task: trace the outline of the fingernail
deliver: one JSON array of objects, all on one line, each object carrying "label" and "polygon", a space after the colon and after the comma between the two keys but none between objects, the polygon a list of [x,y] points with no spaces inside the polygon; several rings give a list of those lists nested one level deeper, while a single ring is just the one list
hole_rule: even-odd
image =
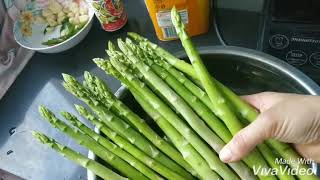
[{"label": "fingernail", "polygon": [[220,160],[224,162],[229,162],[232,158],[232,153],[230,149],[228,148],[224,148],[220,151],[219,156]]}]

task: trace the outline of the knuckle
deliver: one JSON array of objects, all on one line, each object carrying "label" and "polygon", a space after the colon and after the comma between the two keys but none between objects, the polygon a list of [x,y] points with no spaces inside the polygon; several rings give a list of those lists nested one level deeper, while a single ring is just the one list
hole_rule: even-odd
[{"label": "knuckle", "polygon": [[246,136],[244,132],[245,131],[240,130],[242,131],[240,131],[235,135],[233,139],[234,145],[237,148],[232,148],[236,151],[233,153],[237,154],[241,154],[244,152],[242,152],[245,148],[246,150],[247,145]]},{"label": "knuckle", "polygon": [[260,114],[259,120],[262,122],[260,124],[264,126],[264,128],[262,128],[262,136],[264,136],[266,138],[270,138],[274,137],[277,131],[278,127],[278,121],[276,119],[276,115],[275,117],[274,113],[267,111],[267,112]]}]

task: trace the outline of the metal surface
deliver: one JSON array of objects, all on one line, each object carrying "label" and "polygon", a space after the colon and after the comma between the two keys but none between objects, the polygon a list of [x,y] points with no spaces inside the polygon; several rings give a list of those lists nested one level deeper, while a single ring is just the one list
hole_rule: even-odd
[{"label": "metal surface", "polygon": [[[233,47],[209,46],[207,47],[200,47],[198,50],[209,71],[221,82],[232,89],[239,94],[249,94],[264,91],[272,91],[307,94],[314,95],[320,95],[320,87],[305,75],[290,65],[289,65],[278,59],[264,53],[244,48]],[[151,124],[151,118],[146,115],[146,114],[128,91],[123,86],[115,93],[119,98],[134,111],[146,120],[146,122]],[[94,180],[99,179],[89,171],[88,172],[88,180]],[[187,59],[185,54],[183,51],[176,53],[177,56],[183,59]],[[96,160],[96,158],[91,152],[90,157]],[[152,128],[157,129],[157,126],[151,126]]]}]

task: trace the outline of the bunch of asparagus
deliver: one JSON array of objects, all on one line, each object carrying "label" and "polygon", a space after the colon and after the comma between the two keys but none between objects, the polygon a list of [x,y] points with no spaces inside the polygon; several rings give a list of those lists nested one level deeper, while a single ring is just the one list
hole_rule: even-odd
[{"label": "bunch of asparagus", "polygon": [[[79,83],[72,75],[63,74],[65,89],[86,104],[91,110],[79,105],[75,105],[76,111],[100,130],[100,135],[85,125],[74,115],[68,112],[61,112],[61,114],[71,125],[57,118],[51,111],[44,107],[39,108],[40,113],[51,125],[67,135],[83,146],[92,151],[114,169],[108,168],[99,162],[91,160],[39,132],[34,132],[34,137],[71,160],[88,169],[104,179],[182,179],[233,179],[244,179],[248,180],[261,179],[273,179],[290,180],[296,177],[286,173],[279,173],[275,176],[263,173],[254,174],[253,169],[258,167],[263,168],[285,169],[284,165],[276,164],[274,159],[282,157],[287,160],[298,159],[299,155],[288,145],[274,140],[269,140],[259,146],[249,155],[240,162],[225,164],[220,161],[217,154],[232,137],[248,123],[253,122],[258,115],[257,111],[243,101],[232,91],[220,83],[209,74],[191,41],[184,30],[184,25],[175,7],[172,11],[172,17],[177,33],[190,60],[191,64],[177,58],[165,50],[136,33],[128,33],[129,37],[124,41],[119,38],[117,42],[119,49],[110,41],[106,51],[109,56],[109,60],[98,58],[94,59],[95,63],[108,74],[113,76],[122,82],[131,93],[144,110],[164,133],[165,137],[160,136],[155,130],[148,125],[144,119],[135,113],[126,105],[114,96],[112,92],[102,80],[88,72],[84,72],[84,83]],[[288,165],[292,168],[308,169],[308,166],[301,164],[293,163]],[[300,179],[317,179],[316,176],[296,175]],[[248,122],[239,121],[240,118]]]}]

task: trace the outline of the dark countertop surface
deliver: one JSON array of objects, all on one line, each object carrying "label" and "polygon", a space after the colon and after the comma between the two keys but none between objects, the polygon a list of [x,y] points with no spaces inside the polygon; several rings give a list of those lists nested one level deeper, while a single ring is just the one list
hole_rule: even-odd
[{"label": "dark countertop surface", "polygon": [[[91,60],[93,57],[102,57],[106,56],[104,49],[108,40],[114,40],[119,37],[125,37],[127,31],[133,31],[141,34],[172,52],[180,51],[182,48],[179,41],[165,42],[158,41],[155,35],[152,24],[145,7],[144,1],[126,1],[126,8],[129,15],[129,20],[127,25],[122,29],[112,33],[104,32],[100,27],[96,19],[92,28],[87,37],[79,44],[75,47],[65,52],[57,54],[46,54],[36,53],[0,102],[0,169],[8,171],[25,179],[42,180],[63,180],[86,179],[86,170],[76,165],[45,146],[38,143],[31,136],[30,130],[35,130],[43,132],[56,139],[60,142],[77,150],[86,155],[87,151],[55,129],[51,128],[49,124],[42,119],[38,113],[38,106],[43,104],[56,113],[65,110],[77,114],[73,107],[73,103],[80,103],[71,95],[66,92],[61,85],[62,80],[61,73],[67,73],[77,77],[81,80],[85,70],[89,71],[102,77],[114,91],[120,87],[120,83],[116,80],[106,75],[99,69],[95,65]],[[220,31],[229,45],[234,45],[252,48],[256,48],[259,22],[259,15],[255,13],[243,12],[238,12],[230,10],[219,10],[218,17],[220,23]],[[193,39],[197,46],[220,45],[217,35],[212,25],[210,30],[207,34],[198,36]],[[12,135],[9,134],[10,129],[16,132]]]}]

